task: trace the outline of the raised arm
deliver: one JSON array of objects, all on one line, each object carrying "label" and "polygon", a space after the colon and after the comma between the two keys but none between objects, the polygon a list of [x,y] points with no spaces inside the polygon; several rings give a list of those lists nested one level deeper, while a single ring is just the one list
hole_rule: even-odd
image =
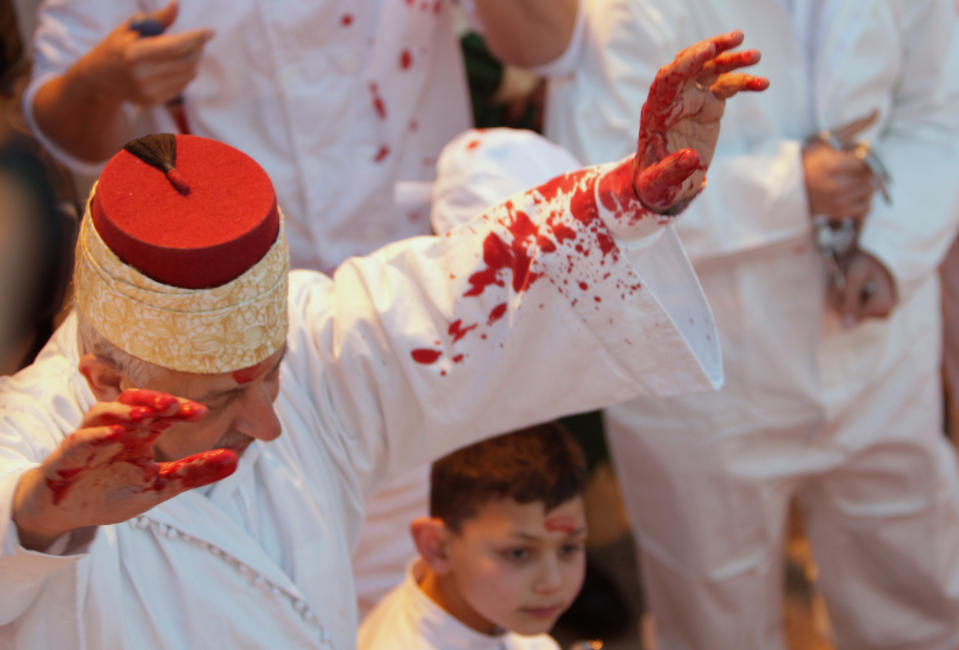
[{"label": "raised arm", "polygon": [[[296,273],[291,283],[291,312],[302,314],[303,327],[291,329],[289,363],[293,375],[308,385],[331,428],[323,444],[343,444],[341,465],[351,469],[344,478],[365,493],[394,473],[486,436],[566,413],[594,408],[642,394],[669,395],[713,388],[722,381],[720,369],[706,366],[694,351],[706,348],[717,336],[708,319],[677,322],[634,270],[624,249],[653,243],[674,214],[701,189],[725,99],[741,89],[764,87],[766,81],[732,71],[755,60],[754,53],[733,64],[727,50],[743,40],[740,33],[715,38],[686,50],[662,70],[641,120],[638,157],[566,174],[513,197],[445,235],[396,243],[366,258],[354,258],[338,268],[332,284],[308,281]],[[698,301],[699,289],[681,257],[670,289]]]}]

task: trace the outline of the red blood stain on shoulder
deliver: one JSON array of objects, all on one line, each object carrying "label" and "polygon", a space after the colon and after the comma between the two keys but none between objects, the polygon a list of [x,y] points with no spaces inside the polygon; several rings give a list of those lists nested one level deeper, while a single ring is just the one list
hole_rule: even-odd
[{"label": "red blood stain on shoulder", "polygon": [[510,253],[509,249],[496,233],[491,232],[484,238],[483,247],[483,258],[487,268],[472,274],[468,280],[471,287],[463,297],[480,296],[489,285],[504,286],[504,282],[497,277],[499,271],[507,267],[510,262]]},{"label": "red blood stain on shoulder", "polygon": [[387,116],[387,112],[385,104],[379,93],[378,84],[374,82],[370,82],[369,87],[371,94],[373,106],[375,111],[379,117],[381,119],[385,120]]},{"label": "red blood stain on shoulder", "polygon": [[548,237],[544,235],[538,235],[536,240],[539,250],[544,253],[550,253],[556,251],[556,245],[553,240]]},{"label": "red blood stain on shoulder", "polygon": [[[535,205],[537,210],[547,210],[547,217],[537,224],[514,201],[509,201],[483,217],[494,224],[483,238],[481,258],[484,265],[467,278],[468,287],[462,295],[466,298],[481,296],[488,288],[509,287],[517,294],[525,292],[543,275],[534,271],[534,263],[541,256],[555,253],[564,246],[560,260],[552,265],[558,274],[549,278],[550,283],[567,296],[575,308],[578,300],[567,293],[564,284],[570,284],[570,279],[561,274],[571,274],[582,261],[588,270],[575,274],[572,281],[586,292],[592,283],[580,278],[608,279],[612,273],[600,269],[609,257],[615,262],[618,258],[618,248],[599,211],[597,182],[603,178],[597,170],[589,169],[560,176],[526,193],[520,201],[525,205]],[[619,167],[608,184],[609,195],[604,197],[604,208],[620,211],[641,210],[630,180],[631,160]],[[479,324],[464,326],[461,318],[450,323],[448,333],[454,344]],[[506,314],[509,302],[505,300],[496,304],[489,313],[486,325],[490,326]],[[419,349],[412,354],[421,356],[421,363],[432,363],[441,353],[435,350]],[[616,288],[625,294],[640,288],[617,280]],[[480,145],[477,139],[465,145],[468,150]],[[487,340],[487,334],[480,329],[480,340]],[[592,299],[598,304],[603,299],[596,294]],[[600,253],[589,258],[594,250]]]},{"label": "red blood stain on shoulder", "polygon": [[399,64],[401,69],[406,70],[410,68],[412,64],[412,54],[409,49],[405,49],[400,53]]},{"label": "red blood stain on shoulder", "polygon": [[577,236],[575,231],[571,228],[563,224],[558,224],[558,223],[552,226],[552,232],[558,244],[561,244],[568,240],[574,240]]},{"label": "red blood stain on shoulder", "polygon": [[570,210],[573,218],[585,228],[595,233],[598,245],[604,257],[611,252],[618,249],[615,242],[603,223],[601,225],[597,206],[593,196],[593,187],[590,183],[583,187],[577,187],[570,200]]},{"label": "red blood stain on shoulder", "polygon": [[411,357],[417,362],[423,364],[431,364],[436,362],[442,354],[441,350],[437,350],[426,348],[420,348],[412,350]]},{"label": "red blood stain on shoulder", "polygon": [[478,148],[482,142],[478,139],[473,139],[464,147],[468,150],[474,150]]},{"label": "red blood stain on shoulder", "polygon": [[390,153],[390,149],[387,145],[382,145],[378,150],[374,158],[374,162],[382,162]]},{"label": "red blood stain on shoulder", "polygon": [[354,17],[349,13],[347,13],[342,15],[340,22],[342,26],[347,27],[351,25],[354,21]]},{"label": "red blood stain on shoulder", "polygon": [[488,324],[491,324],[496,321],[503,317],[506,312],[507,308],[507,303],[500,303],[492,309],[489,315],[488,320]]},{"label": "red blood stain on shoulder", "polygon": [[455,363],[459,363],[463,360],[465,355],[461,353],[453,357],[452,360]]},{"label": "red blood stain on shoulder", "polygon": [[456,342],[460,340],[471,330],[475,329],[479,325],[476,323],[463,328],[461,319],[457,319],[451,323],[448,329],[449,335],[453,337],[453,342]]}]

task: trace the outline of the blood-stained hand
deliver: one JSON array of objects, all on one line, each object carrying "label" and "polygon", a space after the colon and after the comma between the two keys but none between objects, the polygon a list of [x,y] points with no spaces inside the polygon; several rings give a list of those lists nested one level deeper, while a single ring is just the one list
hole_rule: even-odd
[{"label": "blood-stained hand", "polygon": [[850,327],[867,318],[885,318],[891,313],[898,301],[895,282],[890,272],[879,260],[865,251],[858,249],[852,252],[844,264],[845,283],[842,291],[833,290],[830,299],[841,318],[844,326]]},{"label": "blood-stained hand", "polygon": [[220,480],[235,471],[238,458],[233,450],[217,449],[196,454],[174,462],[156,462],[152,445],[164,430],[177,423],[201,420],[207,412],[204,405],[163,393],[130,388],[117,397],[116,401],[96,403],[86,415],[80,429],[66,437],[41,465],[23,475],[15,492],[13,516],[23,547],[42,551],[59,536],[76,529],[125,521],[184,491]]},{"label": "blood-stained hand", "polygon": [[734,71],[755,64],[761,59],[758,50],[729,51],[743,43],[743,32],[733,31],[700,42],[680,52],[673,61],[659,69],[642,110],[634,179],[634,186],[641,201],[650,209],[661,214],[678,214],[705,185],[707,169],[713,156],[726,100],[741,91],[763,91],[769,86],[768,79]]},{"label": "blood-stained hand", "polygon": [[135,20],[149,19],[165,29],[173,23],[178,12],[178,3],[174,0],[156,12],[134,16],[120,25],[78,61],[75,67],[83,80],[98,91],[98,96],[116,103],[127,101],[143,105],[161,104],[176,97],[196,75],[197,66],[205,45],[213,36],[213,30],[201,28],[174,34],[165,33],[154,36],[144,37],[131,26]]}]

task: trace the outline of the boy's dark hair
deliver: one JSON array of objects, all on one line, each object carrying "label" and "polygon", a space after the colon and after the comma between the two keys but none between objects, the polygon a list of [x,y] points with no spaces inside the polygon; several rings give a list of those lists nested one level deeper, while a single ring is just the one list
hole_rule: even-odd
[{"label": "boy's dark hair", "polygon": [[476,515],[483,506],[492,501],[511,499],[521,504],[542,502],[547,512],[584,492],[587,479],[587,469],[583,452],[567,431],[558,422],[549,422],[491,438],[458,450],[434,462],[431,469],[430,515],[443,520],[451,531],[458,534],[465,520]]}]

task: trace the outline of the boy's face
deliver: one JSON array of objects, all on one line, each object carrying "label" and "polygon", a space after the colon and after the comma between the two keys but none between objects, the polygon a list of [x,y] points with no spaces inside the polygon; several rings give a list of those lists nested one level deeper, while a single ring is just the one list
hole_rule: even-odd
[{"label": "boy's face", "polygon": [[586,521],[582,496],[577,496],[546,513],[541,502],[522,505],[510,499],[488,503],[476,516],[465,520],[458,535],[451,535],[448,550],[450,573],[465,604],[474,611],[476,622],[486,621],[490,632],[497,627],[521,634],[531,635],[549,632],[559,615],[569,607],[581,588],[585,570]]}]

